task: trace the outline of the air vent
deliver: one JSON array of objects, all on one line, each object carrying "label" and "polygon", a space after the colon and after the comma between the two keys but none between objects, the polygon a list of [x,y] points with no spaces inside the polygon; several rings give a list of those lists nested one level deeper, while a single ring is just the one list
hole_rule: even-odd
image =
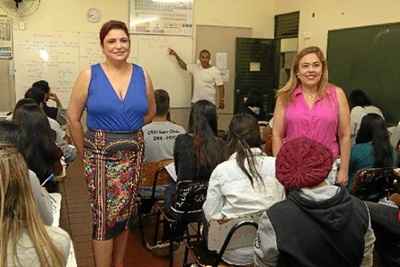
[{"label": "air vent", "polygon": [[290,13],[277,15],[275,17],[275,39],[292,38],[298,37],[300,12],[294,12]]}]

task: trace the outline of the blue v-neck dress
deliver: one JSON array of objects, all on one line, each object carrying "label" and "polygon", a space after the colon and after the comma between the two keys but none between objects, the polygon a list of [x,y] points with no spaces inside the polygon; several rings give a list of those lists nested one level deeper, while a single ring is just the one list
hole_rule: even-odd
[{"label": "blue v-neck dress", "polygon": [[86,104],[87,116],[87,129],[84,145],[85,149],[84,153],[85,175],[87,181],[92,214],[94,240],[108,240],[114,238],[127,229],[129,217],[137,212],[136,198],[143,159],[144,146],[142,129],[144,118],[148,108],[144,70],[138,65],[132,65],[132,72],[126,94],[122,100],[117,94],[100,64],[91,66],[91,76]]}]

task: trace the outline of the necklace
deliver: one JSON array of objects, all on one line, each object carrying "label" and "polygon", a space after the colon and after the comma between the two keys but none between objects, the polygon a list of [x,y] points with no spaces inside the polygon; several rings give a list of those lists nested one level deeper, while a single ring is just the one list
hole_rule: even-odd
[{"label": "necklace", "polygon": [[318,95],[316,94],[304,94],[304,95],[308,101],[312,102],[316,102],[315,101]]}]

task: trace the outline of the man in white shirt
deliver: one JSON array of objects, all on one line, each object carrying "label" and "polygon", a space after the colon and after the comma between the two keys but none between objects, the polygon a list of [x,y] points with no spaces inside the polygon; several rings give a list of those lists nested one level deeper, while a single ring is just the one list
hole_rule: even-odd
[{"label": "man in white shirt", "polygon": [[[207,100],[216,105],[221,109],[225,108],[224,107],[224,86],[220,71],[215,67],[210,64],[211,53],[207,50],[202,50],[199,55],[200,64],[186,64],[178,55],[173,49],[169,48],[169,54],[175,57],[180,67],[188,72],[192,73],[194,81],[194,86],[193,90],[192,103],[194,103],[200,100]],[[218,106],[217,103],[217,90],[218,88]]]},{"label": "man in white shirt", "polygon": [[156,106],[156,115],[151,122],[143,127],[145,150],[145,154],[144,161],[147,162],[157,161],[167,159],[174,159],[173,152],[176,137],[181,134],[186,133],[185,129],[181,126],[173,123],[168,120],[169,108],[169,95],[165,90],[159,89],[154,91]]}]

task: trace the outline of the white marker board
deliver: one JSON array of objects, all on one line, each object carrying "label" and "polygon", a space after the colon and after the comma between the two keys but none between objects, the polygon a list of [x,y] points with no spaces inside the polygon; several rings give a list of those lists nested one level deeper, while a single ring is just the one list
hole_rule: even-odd
[{"label": "white marker board", "polygon": [[[67,107],[72,87],[80,71],[92,64],[104,61],[97,33],[74,33],[68,32],[46,33],[34,33],[26,31],[16,31],[14,35],[14,49],[15,81],[16,99],[18,100],[23,97],[26,91],[34,81],[43,79],[48,81],[52,89],[59,97],[62,103]],[[155,89],[160,88],[169,91],[171,102],[171,107],[190,107],[191,81],[189,74],[180,69],[174,57],[168,55],[168,47],[174,48],[187,63],[192,63],[193,42],[191,37],[169,36],[151,36],[131,35],[132,47],[129,61],[143,66],[151,76]]]}]

